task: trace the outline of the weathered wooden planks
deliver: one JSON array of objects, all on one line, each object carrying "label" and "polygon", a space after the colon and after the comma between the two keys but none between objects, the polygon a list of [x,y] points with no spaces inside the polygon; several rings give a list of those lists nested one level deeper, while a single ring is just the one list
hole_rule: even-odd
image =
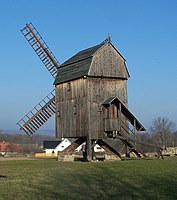
[{"label": "weathered wooden planks", "polygon": [[[100,45],[100,47],[92,56],[92,61],[88,70],[84,77],[79,78],[74,80],[70,80],[56,85],[56,106],[58,115],[56,115],[56,137],[83,137],[88,136],[92,139],[100,139],[105,137],[104,131],[105,127],[105,120],[104,122],[105,114],[104,109],[101,103],[110,97],[117,97],[126,105],[128,104],[127,99],[127,79],[129,76],[129,74],[125,64],[125,60],[110,42]],[[71,60],[68,65],[62,67],[62,73],[72,71],[73,63],[71,66]],[[83,67],[85,70],[84,63],[89,63],[78,60],[74,65],[74,69],[76,72],[76,65],[80,71],[80,66],[81,67],[79,63],[83,63]],[[114,108],[111,112],[113,113],[117,112]],[[111,119],[115,117],[110,115]],[[115,124],[109,124],[115,127]],[[117,129],[120,125],[116,125]],[[76,55],[77,60],[78,58],[77,53]],[[89,50],[86,51],[87,55]],[[75,60],[73,56],[72,59]]]},{"label": "weathered wooden planks", "polygon": [[[109,97],[118,96],[125,105],[127,104],[127,99],[126,80],[113,79],[105,78],[91,77],[87,77],[69,82],[60,84],[56,86],[56,105],[59,116],[56,115],[57,135],[59,137],[82,137],[87,136],[90,131],[92,139],[96,139],[104,137],[104,119],[103,121],[104,115],[104,108],[102,108],[102,102]],[[112,112],[115,113],[115,107]],[[68,83],[69,85],[69,91],[68,88]]]}]

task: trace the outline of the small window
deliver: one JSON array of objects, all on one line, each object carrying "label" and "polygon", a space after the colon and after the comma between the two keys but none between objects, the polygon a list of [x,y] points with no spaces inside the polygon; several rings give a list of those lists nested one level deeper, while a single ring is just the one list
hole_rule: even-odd
[{"label": "small window", "polygon": [[76,104],[74,107],[74,114],[76,114]]},{"label": "small window", "polygon": [[60,117],[60,111],[57,111],[57,117]]},{"label": "small window", "polygon": [[70,91],[71,89],[71,83],[69,81],[67,84],[67,91]]},{"label": "small window", "polygon": [[98,112],[102,112],[103,110],[102,111],[102,106],[98,106]]}]

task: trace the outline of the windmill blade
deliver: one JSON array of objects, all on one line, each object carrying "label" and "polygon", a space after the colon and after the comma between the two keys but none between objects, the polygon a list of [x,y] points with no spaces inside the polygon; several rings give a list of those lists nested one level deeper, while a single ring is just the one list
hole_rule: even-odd
[{"label": "windmill blade", "polygon": [[38,56],[50,73],[54,78],[56,77],[58,68],[60,64],[59,63],[56,58],[51,51],[47,45],[44,41],[39,33],[33,25],[32,23],[28,23],[30,24],[26,24],[26,25],[21,31],[23,35],[24,35],[26,39],[34,50]]},{"label": "windmill blade", "polygon": [[20,129],[25,131],[27,134],[31,136],[32,135],[54,114],[56,109],[55,108],[55,99],[54,90],[51,92],[43,99],[29,112],[19,121],[17,123],[20,127]]}]

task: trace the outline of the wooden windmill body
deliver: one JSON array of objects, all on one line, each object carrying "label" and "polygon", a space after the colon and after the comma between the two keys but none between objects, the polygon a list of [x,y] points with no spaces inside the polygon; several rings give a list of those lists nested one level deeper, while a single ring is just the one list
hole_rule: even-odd
[{"label": "wooden windmill body", "polygon": [[55,95],[53,91],[45,99],[49,100],[39,107],[34,113],[34,109],[18,122],[18,125],[29,135],[33,134],[40,126],[44,124],[51,115],[55,113],[56,125],[56,137],[61,138],[76,138],[76,141],[64,152],[69,154],[72,153],[75,148],[84,142],[86,142],[86,156],[89,161],[93,158],[93,146],[96,142],[106,150],[120,157],[120,154],[113,148],[105,142],[107,138],[117,138],[134,151],[137,156],[140,156],[141,152],[137,150],[132,142],[128,141],[129,129],[129,122],[134,128],[134,133],[137,131],[145,131],[144,127],[128,109],[127,85],[127,81],[129,77],[129,73],[124,58],[119,52],[108,38],[100,44],[90,48],[80,51],[61,65],[58,62],[49,49],[45,42],[41,41],[41,37],[32,24],[27,24],[22,32],[41,60],[55,79],[54,83],[55,87]]}]

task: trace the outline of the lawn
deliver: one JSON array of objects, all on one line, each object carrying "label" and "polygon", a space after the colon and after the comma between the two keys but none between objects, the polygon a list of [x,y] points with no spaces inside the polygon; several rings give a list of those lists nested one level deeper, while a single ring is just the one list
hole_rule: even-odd
[{"label": "lawn", "polygon": [[163,200],[177,200],[177,157],[172,158],[167,158],[164,160],[150,159],[117,161],[115,162],[74,162],[72,163],[60,162],[50,159],[48,160],[0,161],[0,199],[15,200],[27,199],[34,200],[45,200],[49,199],[53,200],[58,199],[64,200],[66,199],[70,200],[74,199],[77,200],[82,199],[86,200],[97,199],[104,200],[108,199],[125,200],[129,200],[133,199],[146,200],[158,199]]}]

